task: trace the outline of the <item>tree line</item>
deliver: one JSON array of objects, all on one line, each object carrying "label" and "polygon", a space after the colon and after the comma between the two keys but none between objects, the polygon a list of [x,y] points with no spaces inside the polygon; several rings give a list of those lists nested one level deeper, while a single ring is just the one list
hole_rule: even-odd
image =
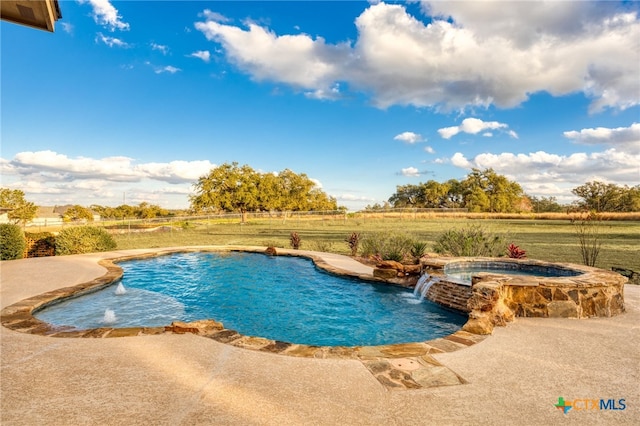
[{"label": "tree line", "polygon": [[[388,208],[465,208],[472,212],[559,212],[569,210],[584,210],[596,212],[640,212],[640,185],[630,187],[596,181],[588,182],[573,189],[572,193],[579,197],[578,201],[570,205],[559,204],[555,197],[538,197],[526,195],[519,184],[489,168],[484,170],[474,169],[462,180],[452,179],[445,182],[430,180],[424,183],[400,185],[384,205],[369,205],[364,210],[376,210]],[[194,185],[194,194],[189,197],[190,207],[187,213],[202,214],[225,212],[239,212],[245,222],[247,212],[266,211],[302,211],[347,210],[342,206],[338,206],[336,199],[326,194],[304,173],[298,174],[288,169],[275,173],[261,173],[247,165],[239,166],[237,162],[223,164],[210,170],[208,174],[200,177]],[[115,207],[92,205],[88,208],[78,205],[69,207],[62,216],[65,221],[93,220],[94,212],[104,219],[146,218],[165,217],[177,213],[143,201],[137,206],[122,205]],[[6,213],[10,222],[26,224],[36,216],[38,206],[26,200],[23,191],[0,187],[0,213]]]},{"label": "tree line", "polygon": [[365,209],[404,208],[464,208],[472,212],[493,212],[500,213],[523,212],[560,212],[570,210],[584,210],[598,212],[629,212],[640,211],[640,185],[632,187],[593,181],[574,188],[571,192],[580,199],[571,205],[560,205],[555,197],[537,197],[527,195],[519,184],[497,173],[492,169],[479,170],[474,168],[463,180],[451,179],[445,182],[430,180],[424,183],[401,185],[396,187],[396,191],[383,206],[376,204]]}]

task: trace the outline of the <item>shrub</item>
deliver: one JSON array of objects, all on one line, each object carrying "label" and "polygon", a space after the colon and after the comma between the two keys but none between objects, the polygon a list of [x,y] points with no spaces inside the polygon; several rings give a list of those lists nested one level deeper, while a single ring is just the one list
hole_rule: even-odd
[{"label": "shrub", "polygon": [[415,263],[418,263],[420,258],[426,253],[427,247],[427,243],[422,242],[418,241],[414,241],[410,249],[410,254],[413,258]]},{"label": "shrub", "polygon": [[412,239],[406,235],[401,234],[381,233],[373,233],[365,236],[362,240],[362,256],[376,256],[384,260],[393,260],[403,262],[404,258],[410,255],[410,251],[413,243]]},{"label": "shrub", "polygon": [[56,236],[56,255],[64,255],[88,253],[106,251],[112,250],[116,248],[116,242],[108,232],[102,228],[89,226],[83,226],[79,227],[73,227],[64,229]]},{"label": "shrub", "polygon": [[345,240],[347,243],[350,249],[351,256],[356,256],[359,247],[360,241],[360,234],[356,232],[352,232],[350,236],[348,236]]},{"label": "shrub", "polygon": [[526,258],[526,251],[522,249],[518,248],[520,247],[512,243],[507,247],[507,256],[510,258],[518,259],[522,259]]},{"label": "shrub", "polygon": [[586,217],[578,221],[579,220],[572,219],[571,221],[574,227],[579,242],[583,263],[588,266],[595,266],[602,244],[602,217],[593,211]]},{"label": "shrub", "polygon": [[284,248],[284,245],[281,245],[278,241],[274,240],[268,240],[263,243],[263,245],[266,247],[280,247]]},{"label": "shrub", "polygon": [[315,251],[322,252],[331,252],[332,245],[330,242],[322,241],[313,241],[311,244],[311,249]]},{"label": "shrub", "polygon": [[447,231],[438,237],[434,246],[434,252],[452,256],[475,256],[496,257],[501,254],[504,246],[504,238],[490,233],[480,225],[473,225],[468,227],[457,230],[453,229]]},{"label": "shrub", "polygon": [[301,239],[300,235],[296,232],[291,232],[290,237],[290,244],[293,249],[297,250],[300,248],[301,244]]},{"label": "shrub", "polygon": [[23,258],[24,252],[26,247],[26,243],[24,233],[18,225],[12,224],[0,224],[0,260],[10,260]]}]

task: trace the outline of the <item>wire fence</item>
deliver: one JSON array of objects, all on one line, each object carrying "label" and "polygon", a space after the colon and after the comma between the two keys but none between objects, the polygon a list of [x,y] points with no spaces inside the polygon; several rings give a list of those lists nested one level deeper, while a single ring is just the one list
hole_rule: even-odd
[{"label": "wire fence", "polygon": [[157,230],[165,230],[169,231],[175,228],[196,227],[225,224],[243,224],[255,222],[272,225],[292,223],[297,224],[304,222],[342,223],[393,220],[413,220],[440,217],[462,217],[468,213],[467,209],[437,209],[415,208],[391,208],[393,209],[367,210],[355,212],[347,212],[343,210],[319,211],[285,211],[230,213],[224,213],[144,218],[122,218],[118,219],[96,218],[92,221],[79,221],[65,222],[60,218],[39,218],[26,225],[29,231],[44,231],[54,227],[60,229],[72,226],[98,226],[103,227],[115,233],[147,232]]}]

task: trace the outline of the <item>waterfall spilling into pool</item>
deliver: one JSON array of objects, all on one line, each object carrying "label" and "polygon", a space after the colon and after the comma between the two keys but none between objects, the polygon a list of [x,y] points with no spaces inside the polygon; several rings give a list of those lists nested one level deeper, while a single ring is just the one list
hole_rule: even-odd
[{"label": "waterfall spilling into pool", "polygon": [[414,289],[414,294],[417,298],[419,294],[419,301],[423,301],[432,285],[440,281],[438,277],[431,277],[428,273],[424,273],[419,279]]}]

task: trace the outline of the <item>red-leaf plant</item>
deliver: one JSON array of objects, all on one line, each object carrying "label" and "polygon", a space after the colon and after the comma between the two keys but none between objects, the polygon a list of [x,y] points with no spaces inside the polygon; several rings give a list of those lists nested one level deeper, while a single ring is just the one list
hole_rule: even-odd
[{"label": "red-leaf plant", "polygon": [[520,259],[526,258],[526,251],[522,249],[518,248],[520,247],[512,243],[507,247],[507,253],[509,258]]}]

